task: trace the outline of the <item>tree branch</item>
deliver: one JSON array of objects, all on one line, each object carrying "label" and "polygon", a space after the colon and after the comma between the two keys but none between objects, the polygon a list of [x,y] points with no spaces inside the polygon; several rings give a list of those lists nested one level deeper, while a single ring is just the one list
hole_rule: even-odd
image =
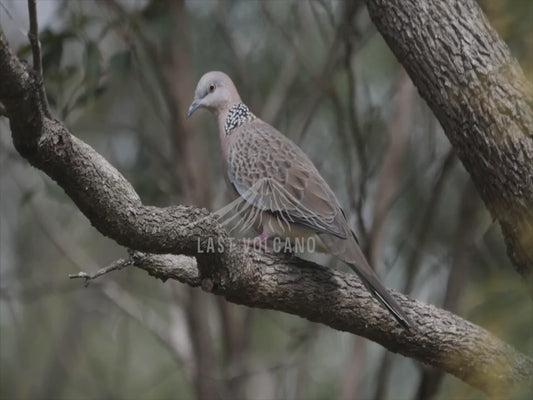
[{"label": "tree branch", "polygon": [[366,0],[370,16],[396,56],[405,68],[422,96],[436,115],[456,152],[469,173],[492,216],[499,221],[505,238],[508,254],[519,273],[528,281],[531,297],[533,292],[533,88],[504,42],[492,28],[475,0]]},{"label": "tree branch", "polygon": [[39,39],[39,32],[37,15],[36,4],[36,0],[28,0],[28,8],[30,25],[28,34],[28,38],[30,42],[32,51],[33,65],[34,70],[38,79],[39,91],[44,114],[49,118],[51,117],[47,98],[44,86],[43,75],[41,52],[41,45]]},{"label": "tree branch", "polygon": [[301,260],[281,258],[273,254],[251,253],[244,267],[227,266],[229,274],[206,277],[194,272],[194,262],[184,263],[182,257],[169,255],[164,256],[133,252],[133,265],[140,268],[161,279],[188,276],[182,282],[196,284],[201,275],[203,289],[216,293],[235,303],[255,307],[273,309],[301,316],[315,322],[323,323],[333,328],[364,336],[383,345],[390,350],[407,356],[444,370],[489,393],[507,390],[502,385],[530,380],[533,373],[533,360],[519,353],[483,329],[472,324],[449,312],[424,304],[398,293],[393,293],[417,325],[417,331],[404,334],[364,289],[357,277]]},{"label": "tree branch", "polygon": [[[252,251],[247,247],[232,241],[220,226],[215,216],[203,209],[183,206],[160,208],[143,205],[132,187],[120,173],[92,148],[69,133],[65,126],[58,121],[47,118],[43,111],[35,80],[9,48],[4,35],[0,30],[0,100],[6,106],[15,147],[22,156],[57,182],[99,231],[122,245],[146,253],[135,253],[133,257],[135,265],[162,279],[178,279],[192,286],[201,285],[203,289],[225,297],[228,301],[249,306],[282,311],[371,339],[390,350],[440,368],[489,393],[497,393],[522,382],[530,381],[533,374],[533,360],[522,354],[484,330],[450,313],[416,301],[397,293],[393,294],[416,325],[412,331],[404,331],[367,291],[357,277],[294,258]],[[196,270],[192,260],[185,261],[181,256],[144,254],[147,253],[196,256]],[[215,253],[209,251],[210,240],[225,250]]]}]

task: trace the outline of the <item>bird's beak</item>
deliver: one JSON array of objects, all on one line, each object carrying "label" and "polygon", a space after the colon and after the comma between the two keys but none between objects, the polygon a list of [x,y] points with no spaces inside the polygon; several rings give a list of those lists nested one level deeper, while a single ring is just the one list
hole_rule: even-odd
[{"label": "bird's beak", "polygon": [[188,119],[196,110],[197,109],[201,106],[201,102],[198,98],[198,100],[194,100],[189,109],[188,108],[187,117]]}]

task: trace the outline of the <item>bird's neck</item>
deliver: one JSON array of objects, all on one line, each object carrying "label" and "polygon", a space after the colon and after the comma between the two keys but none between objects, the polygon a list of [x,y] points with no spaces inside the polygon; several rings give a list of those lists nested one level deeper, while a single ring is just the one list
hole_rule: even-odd
[{"label": "bird's neck", "polygon": [[224,118],[219,120],[221,130],[223,130],[224,135],[230,135],[233,130],[238,127],[247,122],[254,120],[256,117],[249,109],[245,104],[241,103],[236,103],[231,106],[227,111]]},{"label": "bird's neck", "polygon": [[[219,129],[219,136],[223,159],[227,163],[229,149],[235,139],[235,135],[231,133],[238,127],[250,121],[253,121],[256,117],[252,114],[247,106],[240,102],[234,103],[224,110],[220,110],[217,114]],[[225,163],[225,167],[227,170],[227,166]]]}]

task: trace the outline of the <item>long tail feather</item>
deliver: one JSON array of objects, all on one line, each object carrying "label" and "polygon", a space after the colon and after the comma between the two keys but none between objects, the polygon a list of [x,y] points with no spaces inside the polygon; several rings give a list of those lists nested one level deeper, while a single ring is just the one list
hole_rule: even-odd
[{"label": "long tail feather", "polygon": [[382,305],[388,309],[402,327],[409,329],[413,327],[413,323],[405,313],[398,303],[387,290],[378,280],[377,278],[373,276],[373,272],[369,273],[364,272],[359,268],[352,264],[348,264],[352,269],[361,279],[365,285],[374,296]]}]

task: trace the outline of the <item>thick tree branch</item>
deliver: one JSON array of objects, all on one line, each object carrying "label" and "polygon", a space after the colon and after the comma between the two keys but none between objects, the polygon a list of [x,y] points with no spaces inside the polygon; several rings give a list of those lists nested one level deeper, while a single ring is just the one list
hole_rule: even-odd
[{"label": "thick tree branch", "polygon": [[506,241],[508,254],[519,272],[528,282],[531,296],[533,293],[533,90],[507,46],[490,25],[475,0],[367,0],[370,16],[396,56],[405,68],[416,86],[441,123],[454,149],[470,174],[480,194],[493,217],[499,221]]},{"label": "thick tree branch", "polygon": [[[533,360],[520,353],[482,329],[450,313],[408,298],[400,294],[394,294],[417,327],[410,332],[401,329],[384,309],[373,298],[354,275],[331,270],[299,259],[252,251],[231,240],[213,215],[202,209],[182,206],[159,208],[143,205],[132,187],[119,172],[89,146],[69,133],[61,123],[45,116],[39,96],[37,82],[11,51],[4,36],[0,30],[0,100],[6,107],[15,147],[32,165],[42,170],[61,186],[90,221],[101,233],[130,248],[149,253],[183,254],[196,257],[196,269],[193,260],[178,256],[135,253],[133,259],[136,265],[163,279],[172,278],[220,295],[237,304],[283,311],[325,324],[335,329],[351,332],[378,342],[390,350],[442,369],[489,393],[503,391],[521,382],[528,382],[533,375]],[[223,253],[208,252],[209,239],[224,248]]]},{"label": "thick tree branch", "polygon": [[[417,325],[417,331],[404,334],[364,289],[357,277],[298,259],[284,259],[272,254],[252,253],[239,269],[229,265],[226,272],[202,279],[203,288],[224,296],[230,301],[252,307],[267,308],[291,313],[334,328],[364,336],[383,345],[391,350],[444,370],[489,393],[504,392],[506,384],[514,385],[518,382],[531,380],[533,369],[533,360],[519,353],[483,329],[472,324],[451,313],[395,293],[396,297],[414,320]],[[135,252],[132,256],[134,265],[161,279],[184,277],[178,279],[195,286],[201,273],[194,274],[194,260],[185,263],[182,256],[158,255]]]}]

